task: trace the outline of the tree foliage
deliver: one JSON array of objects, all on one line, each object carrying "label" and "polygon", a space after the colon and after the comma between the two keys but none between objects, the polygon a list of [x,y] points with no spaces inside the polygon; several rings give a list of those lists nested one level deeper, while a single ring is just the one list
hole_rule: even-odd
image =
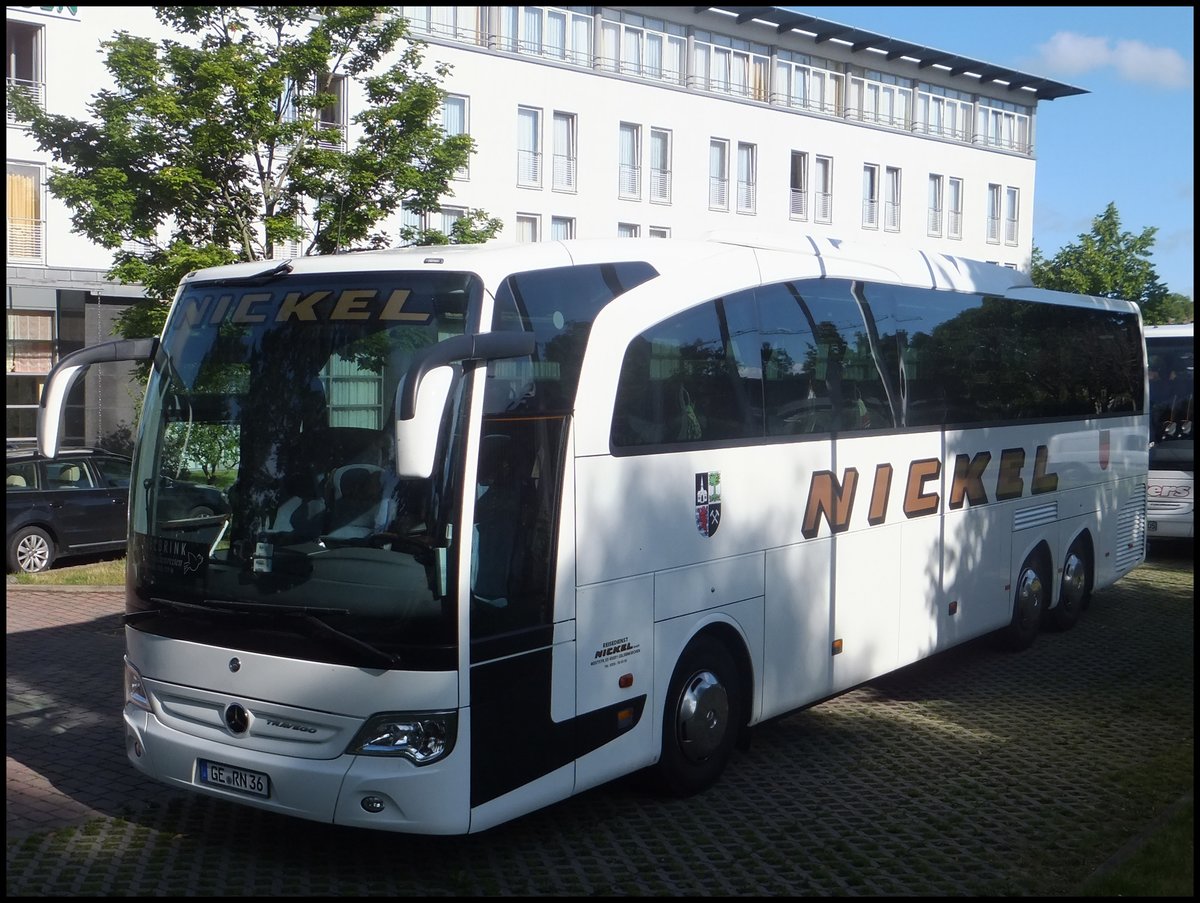
[{"label": "tree foliage", "polygon": [[1077,243],[1065,245],[1050,261],[1046,259],[1038,248],[1034,247],[1032,257],[1032,281],[1038,287],[1110,298],[1119,298],[1135,302],[1140,306],[1146,323],[1174,322],[1169,318],[1180,313],[1178,301],[1182,296],[1170,294],[1149,259],[1158,229],[1149,226],[1139,234],[1123,231],[1116,205],[1110,202],[1103,213],[1093,219],[1091,232],[1079,234]]},{"label": "tree foliage", "polygon": [[[421,72],[423,44],[406,40],[406,24],[393,7],[154,7],[156,18],[180,37],[157,42],[121,31],[100,45],[114,87],[99,90],[89,101],[90,121],[47,113],[11,88],[8,107],[55,162],[48,189],[70,209],[73,229],[116,253],[109,277],[146,286],[151,302],[131,308],[116,327],[126,337],[158,334],[180,277],[201,266],[272,258],[277,242],[302,241],[304,254],[392,244],[379,225],[405,205],[419,214],[438,209],[454,172],[466,165],[474,145],[469,135],[445,135],[439,113],[447,67]],[[346,81],[359,84],[365,103],[353,118],[361,137],[351,146],[328,111],[341,102]],[[475,241],[492,237],[501,225],[482,211],[470,211],[464,228]]]}]

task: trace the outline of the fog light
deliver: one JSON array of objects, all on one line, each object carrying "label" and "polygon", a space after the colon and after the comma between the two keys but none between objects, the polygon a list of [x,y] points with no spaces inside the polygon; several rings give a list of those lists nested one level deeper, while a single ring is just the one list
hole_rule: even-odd
[{"label": "fog light", "polygon": [[384,802],[381,798],[374,796],[363,797],[360,803],[361,807],[366,811],[370,813],[377,813],[383,811],[385,806]]}]

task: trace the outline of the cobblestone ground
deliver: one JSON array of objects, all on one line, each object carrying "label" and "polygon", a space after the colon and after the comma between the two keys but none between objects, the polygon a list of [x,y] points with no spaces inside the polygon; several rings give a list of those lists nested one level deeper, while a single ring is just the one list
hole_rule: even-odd
[{"label": "cobblestone ground", "polygon": [[121,719],[121,646],[118,593],[8,590],[7,681],[8,694],[6,891],[13,895],[422,895],[1069,895],[1095,870],[1149,829],[1165,808],[1193,791],[1193,557],[1189,548],[1151,549],[1151,561],[1098,595],[1074,630],[1041,635],[1031,650],[1013,656],[974,642],[756,730],[751,750],[740,753],[717,787],[689,801],[658,800],[626,782],[610,784],[475,837],[421,838],[331,827],[178,793],[140,779],[124,759]]}]

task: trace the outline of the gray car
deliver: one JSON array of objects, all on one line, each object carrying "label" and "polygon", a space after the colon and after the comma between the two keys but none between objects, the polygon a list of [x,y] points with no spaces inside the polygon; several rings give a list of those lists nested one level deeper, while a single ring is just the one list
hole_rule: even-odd
[{"label": "gray car", "polygon": [[[65,449],[52,461],[41,456],[32,449],[9,449],[6,454],[6,509],[7,569],[35,574],[51,567],[58,559],[76,555],[120,551],[126,547],[128,493],[132,464],[130,458],[100,449],[83,448]],[[229,513],[229,504],[223,493],[214,486],[174,480],[167,482],[160,499],[168,518],[194,518]]]}]

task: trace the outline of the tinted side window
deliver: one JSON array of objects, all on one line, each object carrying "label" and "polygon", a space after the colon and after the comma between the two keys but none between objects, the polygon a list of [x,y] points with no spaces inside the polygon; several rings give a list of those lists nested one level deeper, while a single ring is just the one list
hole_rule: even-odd
[{"label": "tinted side window", "polygon": [[623,361],[617,396],[612,435],[613,446],[624,447],[763,437],[762,352],[753,293],[749,291],[700,305],[653,326],[631,343]]},{"label": "tinted side window", "polygon": [[851,284],[843,280],[806,280],[795,283],[778,284],[759,289],[758,298],[764,353],[767,432],[771,436],[885,428],[893,425],[888,396],[872,353],[869,332],[851,293]]},{"label": "tinted side window", "polygon": [[486,411],[495,412],[518,409],[529,412],[562,413],[572,410],[581,362],[591,325],[599,311],[615,297],[658,275],[652,266],[642,261],[570,266],[509,275],[497,292],[492,330],[533,332],[538,343],[532,360],[503,360],[490,363]]}]

